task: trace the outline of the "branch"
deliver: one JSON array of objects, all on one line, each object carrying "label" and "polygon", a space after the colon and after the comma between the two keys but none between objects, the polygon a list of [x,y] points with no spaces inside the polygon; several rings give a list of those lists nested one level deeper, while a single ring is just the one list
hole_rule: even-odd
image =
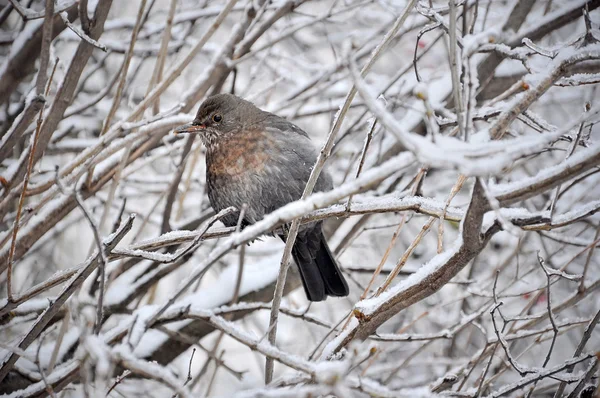
[{"label": "branch", "polygon": [[[34,21],[25,25],[24,29],[20,34],[24,38],[25,42],[16,45],[0,68],[0,103],[7,101],[23,80],[33,72],[36,60],[40,53],[42,45],[43,29],[43,21]],[[53,19],[52,34],[52,40],[66,28],[66,27],[59,15],[54,15]],[[76,19],[77,10],[77,3],[73,2],[66,10],[70,20]],[[44,17],[46,11],[43,11],[39,18]]]},{"label": "branch", "polygon": [[[85,266],[78,271],[71,279],[69,283],[64,287],[57,298],[39,317],[24,337],[22,337],[17,347],[24,351],[39,335],[43,330],[48,322],[52,319],[66,301],[98,266],[100,262],[100,253],[96,252],[90,259]],[[134,216],[130,216],[127,222],[120,227],[119,230],[107,238],[103,243],[109,253],[124,237],[129,231],[133,224]],[[17,354],[14,353],[4,358],[0,366],[0,382],[4,379],[12,367],[19,357]]]},{"label": "branch", "polygon": [[[9,1],[25,21],[43,18],[46,16],[46,9],[41,11],[36,12],[22,6],[19,2],[19,0],[9,0]],[[72,8],[72,7],[77,5],[77,0],[71,0],[63,2],[55,7],[52,7],[53,11],[54,12],[50,13],[54,15],[62,12]]]},{"label": "branch", "polygon": [[480,184],[477,180],[471,196],[471,202],[461,226],[462,230],[462,236],[453,247],[437,255],[416,274],[410,276],[378,297],[361,301],[355,305],[354,314],[356,320],[330,343],[323,352],[322,357],[326,357],[340,350],[356,338],[365,339],[376,331],[378,327],[405,308],[430,296],[441,288],[468,264],[485,246],[489,238],[483,240],[480,232],[487,201]]}]

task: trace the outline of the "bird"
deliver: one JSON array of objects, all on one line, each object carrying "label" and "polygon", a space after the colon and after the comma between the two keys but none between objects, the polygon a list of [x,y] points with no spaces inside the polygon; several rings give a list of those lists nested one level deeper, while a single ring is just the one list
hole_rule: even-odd
[{"label": "bird", "polygon": [[[252,103],[232,94],[223,93],[210,96],[202,102],[193,121],[174,130],[176,134],[186,133],[197,134],[206,148],[206,189],[211,206],[217,212],[232,206],[238,210],[224,216],[221,220],[227,227],[237,226],[240,211],[244,206],[242,227],[256,223],[275,210],[289,203],[300,199],[318,156],[318,152],[306,132],[288,120],[272,113],[261,110]],[[349,294],[348,285],[323,235],[322,221],[302,224],[292,249],[291,254],[298,268],[307,298],[313,302],[326,300],[327,296],[344,297]],[[327,191],[333,188],[331,176],[323,169],[315,186],[314,191]],[[276,231],[281,240],[286,241],[286,228]]]}]

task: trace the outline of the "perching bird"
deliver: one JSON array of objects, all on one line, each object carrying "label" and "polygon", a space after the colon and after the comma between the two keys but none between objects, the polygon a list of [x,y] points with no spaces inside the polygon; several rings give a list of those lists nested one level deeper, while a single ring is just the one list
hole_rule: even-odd
[{"label": "perching bird", "polygon": [[[231,206],[241,209],[246,204],[243,225],[255,223],[271,212],[290,202],[300,199],[317,158],[317,152],[305,131],[285,119],[271,113],[263,111],[249,102],[230,94],[219,94],[208,98],[201,105],[193,122],[175,129],[175,133],[197,133],[206,147],[206,173],[208,197],[216,213]],[[349,292],[347,284],[323,236],[321,222],[302,225],[292,251],[292,255],[299,269],[306,295],[310,301],[323,301],[328,296],[347,296]],[[326,191],[332,189],[332,182],[328,173],[322,172],[315,186],[315,191]],[[226,226],[236,226],[240,212],[227,215],[222,220]],[[285,236],[279,235],[285,241]]]}]

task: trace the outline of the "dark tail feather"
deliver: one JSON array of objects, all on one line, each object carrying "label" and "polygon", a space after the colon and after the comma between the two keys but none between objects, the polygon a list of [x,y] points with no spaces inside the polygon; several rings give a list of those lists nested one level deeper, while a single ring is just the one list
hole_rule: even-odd
[{"label": "dark tail feather", "polygon": [[304,289],[308,299],[311,301],[322,301],[326,299],[326,289],[320,272],[317,264],[314,259],[309,246],[307,244],[302,237],[299,236],[292,249],[292,255],[298,267]]},{"label": "dark tail feather", "polygon": [[324,237],[321,231],[320,235],[321,237],[319,250],[316,254],[316,262],[324,283],[326,294],[330,296],[343,297],[348,296],[349,290],[347,283],[332,254]]},{"label": "dark tail feather", "polygon": [[349,292],[348,286],[336,262],[331,253],[322,233],[320,225],[313,230],[298,236],[293,248],[292,249],[292,255],[299,269],[305,292],[310,301],[321,301],[325,300],[327,296],[336,296],[340,297],[347,296]]}]

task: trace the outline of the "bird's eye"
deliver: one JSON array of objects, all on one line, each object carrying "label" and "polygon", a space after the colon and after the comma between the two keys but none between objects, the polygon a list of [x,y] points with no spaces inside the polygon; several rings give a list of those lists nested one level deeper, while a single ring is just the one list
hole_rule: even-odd
[{"label": "bird's eye", "polygon": [[214,114],[216,115],[213,115],[212,120],[217,123],[221,121],[222,120],[222,116],[218,114]]}]

